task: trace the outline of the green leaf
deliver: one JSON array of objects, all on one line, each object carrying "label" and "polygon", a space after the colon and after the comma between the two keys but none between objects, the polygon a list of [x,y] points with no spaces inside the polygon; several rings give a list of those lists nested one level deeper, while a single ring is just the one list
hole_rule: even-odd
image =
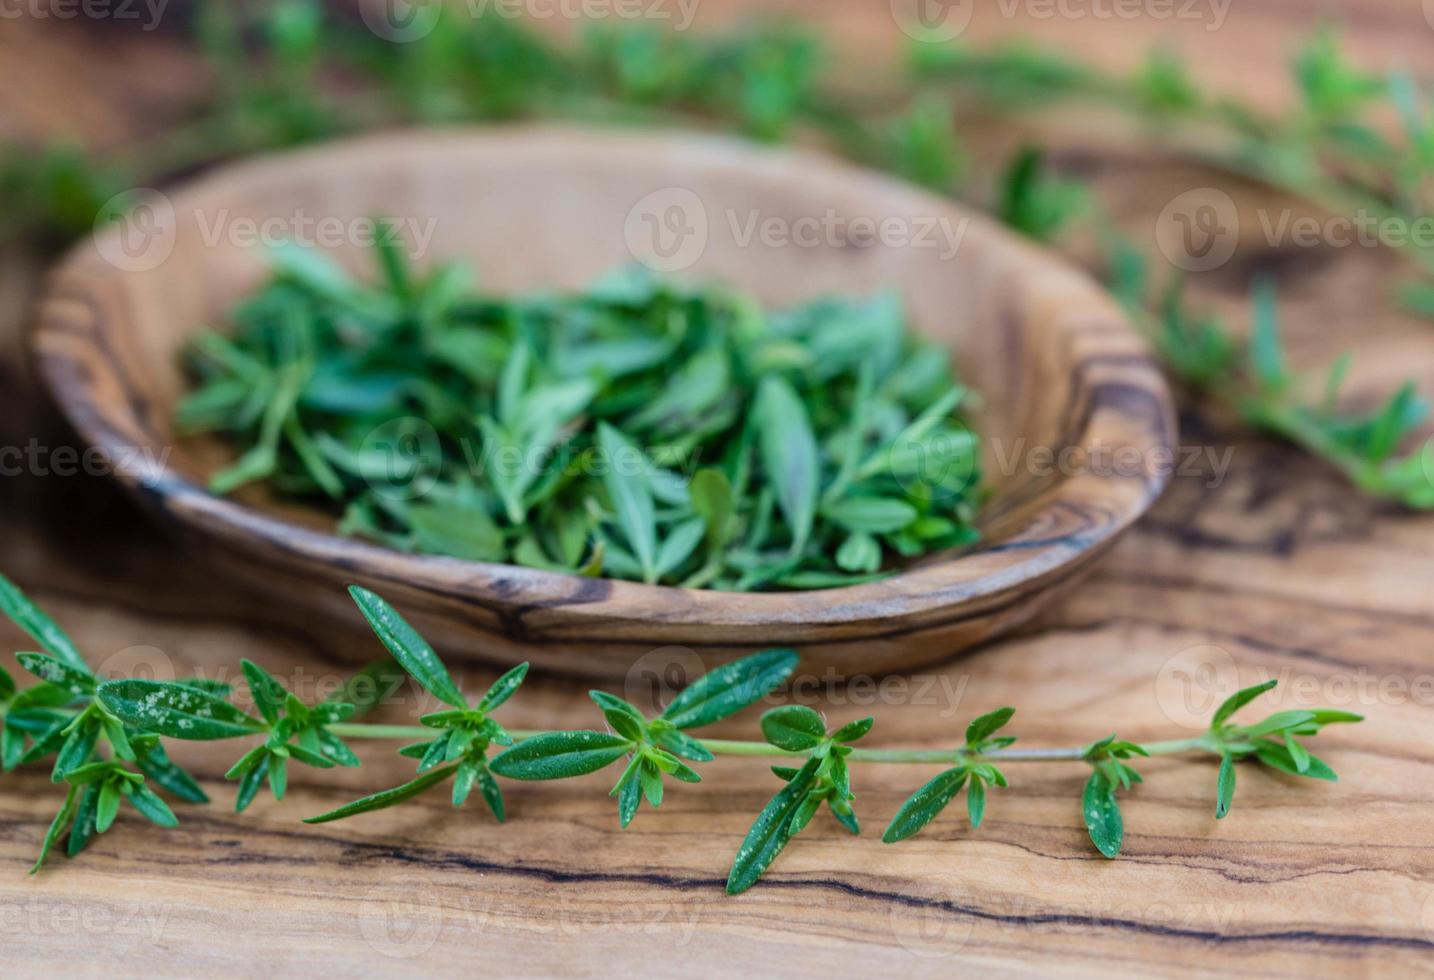
[{"label": "green leaf", "polygon": [[121,797],[121,791],[119,785],[111,778],[96,784],[99,789],[96,809],[95,826],[97,833],[105,833],[113,823],[117,815]]},{"label": "green leaf", "polygon": [[260,666],[247,659],[241,659],[241,668],[244,674],[256,707],[266,722],[273,724],[278,721],[287,692],[277,680]]},{"label": "green leaf", "polygon": [[1254,738],[1299,727],[1314,719],[1314,713],[1307,711],[1282,711],[1271,715],[1257,723],[1240,729],[1245,737]]},{"label": "green leaf", "polygon": [[86,721],[70,733],[59,750],[51,775],[52,782],[59,782],[72,770],[78,768],[86,763],[94,750],[98,735],[99,724],[90,721]]},{"label": "green leaf", "polygon": [[246,714],[223,699],[184,684],[138,679],[108,681],[98,688],[98,698],[112,714],[138,730],[186,740],[213,740],[250,735],[263,729],[262,722]]},{"label": "green leaf", "polygon": [[480,791],[496,820],[500,823],[505,822],[505,806],[500,787],[490,772],[488,766],[480,763],[477,774]]},{"label": "green leaf", "polygon": [[1267,740],[1262,740],[1255,743],[1255,750],[1257,757],[1261,763],[1291,775],[1336,782],[1338,778],[1334,770],[1321,760],[1304,750],[1306,758],[1303,768],[1297,764],[1287,746]]},{"label": "green leaf", "polygon": [[661,715],[679,729],[699,728],[719,721],[745,708],[763,698],[791,675],[800,660],[795,651],[779,648],[759,652],[721,666],[705,674],[678,694]]},{"label": "green leaf", "polygon": [[454,764],[431,770],[400,786],[373,794],[320,815],[303,819],[306,824],[317,824],[342,819],[359,814],[387,808],[405,802],[455,774],[460,765]]},{"label": "green leaf", "polygon": [[442,701],[459,708],[468,708],[467,704],[439,658],[427,641],[390,605],[376,594],[359,586],[350,586],[349,591],[371,628],[398,662],[427,690]]},{"label": "green leaf", "polygon": [[656,739],[657,744],[675,754],[693,761],[708,762],[713,760],[714,756],[702,743],[680,731],[674,730],[669,730],[660,733]]},{"label": "green leaf", "polygon": [[92,783],[84,787],[81,793],[73,824],[71,828],[66,848],[67,856],[74,857],[81,853],[96,834],[96,814],[100,788]]},{"label": "green leaf", "polygon": [[978,717],[969,724],[966,731],[966,745],[973,747],[979,745],[1007,724],[1015,713],[1015,709],[1011,707],[1003,707]]},{"label": "green leaf", "polygon": [[1235,789],[1236,779],[1233,754],[1225,753],[1222,757],[1217,780],[1217,800],[1216,813],[1217,819],[1223,819],[1229,812],[1232,802]]},{"label": "green leaf", "polygon": [[641,566],[643,580],[651,584],[658,579],[657,562],[656,518],[648,472],[630,473],[633,463],[640,461],[644,469],[649,465],[645,455],[616,429],[603,422],[598,429],[598,445],[605,458],[603,482],[614,509],[617,524]]},{"label": "green leaf", "polygon": [[967,772],[962,768],[953,768],[938,775],[924,785],[905,801],[885,831],[882,838],[885,843],[894,843],[905,839],[915,834],[937,816],[960,791],[967,781]]},{"label": "green leaf", "polygon": [[77,669],[54,657],[34,652],[19,652],[14,655],[21,667],[42,680],[65,690],[72,695],[81,696],[93,694],[96,682],[94,676],[86,669]]},{"label": "green leaf", "polygon": [[1099,769],[1092,772],[1085,786],[1082,805],[1084,822],[1092,842],[1106,858],[1115,858],[1120,852],[1123,840],[1123,823],[1114,788]]},{"label": "green leaf", "polygon": [[759,387],[753,410],[758,434],[758,444],[763,468],[776,491],[777,501],[792,536],[791,552],[795,555],[803,551],[812,531],[820,488],[820,475],[817,445],[805,407],[790,386],[778,376],[767,376]]},{"label": "green leaf", "polygon": [[7,616],[42,646],[45,651],[72,669],[89,674],[89,669],[74,643],[62,630],[9,579],[0,573],[0,612]]},{"label": "green leaf", "polygon": [[985,786],[982,780],[973,774],[969,782],[967,793],[968,814],[973,828],[979,827],[984,817],[986,799]]},{"label": "green leaf", "polygon": [[267,769],[265,765],[255,764],[239,774],[239,784],[236,795],[235,813],[243,812],[252,803],[264,781]]},{"label": "green leaf", "polygon": [[643,795],[642,786],[638,770],[641,760],[635,757],[632,766],[620,782],[618,789],[619,820],[621,827],[625,829],[635,817]]},{"label": "green leaf", "polygon": [[764,713],[761,719],[761,728],[768,742],[788,751],[803,751],[813,748],[825,740],[826,736],[825,726],[819,714],[811,708],[801,705],[789,705],[772,709]]},{"label": "green leaf", "polygon": [[608,722],[619,735],[631,741],[640,741],[646,736],[646,720],[634,706],[622,699],[602,691],[592,690],[588,694],[603,712]]},{"label": "green leaf", "polygon": [[896,532],[912,524],[919,517],[916,509],[904,501],[891,498],[863,497],[849,497],[826,505],[822,509],[822,515],[850,531],[872,534],[883,534]]},{"label": "green leaf", "polygon": [[36,874],[43,865],[51,849],[69,825],[77,807],[77,799],[82,787],[71,786],[60,809],[53,819],[42,842],[41,849],[36,861],[30,870],[30,874]]},{"label": "green leaf", "polygon": [[493,772],[503,777],[522,780],[544,780],[572,777],[597,771],[616,761],[632,749],[632,740],[609,733],[593,731],[556,731],[543,733],[523,741],[494,759],[491,766]]},{"label": "green leaf", "polygon": [[177,827],[178,819],[163,799],[145,786],[136,784],[127,791],[128,798],[137,811],[155,824],[164,827]]},{"label": "green leaf", "polygon": [[1210,727],[1212,731],[1217,729],[1237,711],[1264,693],[1274,688],[1278,684],[1277,680],[1272,679],[1261,684],[1240,690],[1225,700],[1216,711],[1212,719]]},{"label": "green leaf", "polygon": [[1290,379],[1278,330],[1277,304],[1274,287],[1271,281],[1263,279],[1256,283],[1253,293],[1254,316],[1250,339],[1250,358],[1252,371],[1259,382],[1268,392],[1278,392],[1289,386]]},{"label": "green leaf", "polygon": [[735,858],[729,874],[726,890],[729,895],[739,894],[754,885],[785,846],[791,835],[791,823],[805,800],[814,780],[820,760],[812,758],[790,779],[765,807],[749,831]]},{"label": "green leaf", "polygon": [[136,750],[136,765],[148,779],[168,792],[186,801],[196,803],[209,803],[208,796],[190,774],[169,760],[163,748],[157,742],[150,748]]},{"label": "green leaf", "polygon": [[689,486],[689,493],[694,512],[704,520],[707,543],[710,548],[719,548],[727,541],[735,508],[732,486],[723,472],[714,468],[703,468],[695,474]]},{"label": "green leaf", "polygon": [[869,733],[874,723],[874,717],[866,717],[843,725],[831,735],[833,741],[841,743],[849,743],[859,740]]},{"label": "green leaf", "polygon": [[524,662],[509,670],[496,680],[479,701],[478,710],[486,714],[494,710],[508,700],[517,690],[524,680],[529,668],[529,662]]}]

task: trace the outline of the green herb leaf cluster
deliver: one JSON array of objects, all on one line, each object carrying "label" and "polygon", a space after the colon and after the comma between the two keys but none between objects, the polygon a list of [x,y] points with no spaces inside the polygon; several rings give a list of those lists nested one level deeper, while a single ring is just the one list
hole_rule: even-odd
[{"label": "green herb leaf cluster", "polygon": [[243,449],[240,458],[212,480],[221,493],[258,479],[339,512],[345,529],[405,550],[665,584],[737,590],[828,587],[881,576],[899,559],[972,544],[978,499],[977,439],[955,413],[967,399],[942,349],[910,335],[898,299],[886,293],[859,300],[827,299],[768,315],[738,292],[680,287],[634,271],[611,277],[582,295],[501,298],[470,294],[454,267],[418,277],[402,262],[401,243],[390,239],[377,251],[383,283],[359,284],[317,252],[280,249],[275,281],[234,311],[235,337],[207,334],[193,347],[200,384],[177,410],[182,430],[224,432]]}]

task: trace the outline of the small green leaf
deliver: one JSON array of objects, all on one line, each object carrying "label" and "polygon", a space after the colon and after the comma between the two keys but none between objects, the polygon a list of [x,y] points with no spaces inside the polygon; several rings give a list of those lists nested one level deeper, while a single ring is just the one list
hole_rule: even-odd
[{"label": "small green leaf", "polygon": [[616,733],[631,741],[640,741],[646,736],[646,720],[634,706],[622,699],[602,691],[591,690],[589,696],[603,712],[606,719]]},{"label": "small green leaf", "polygon": [[639,461],[647,468],[646,456],[624,436],[607,423],[600,423],[598,430],[598,445],[605,458],[603,482],[614,509],[617,524],[641,566],[643,580],[651,584],[658,579],[657,562],[656,520],[650,480],[646,472],[630,472],[634,462]]},{"label": "small green leaf", "polygon": [[[35,874],[40,870],[53,846],[59,839],[69,825],[77,807],[77,799],[82,787],[71,786],[60,809],[53,819],[42,842],[41,849],[36,861],[30,870],[30,874]],[[7,584],[0,578],[0,585]],[[1,600],[4,593],[0,593]]]},{"label": "small green leaf", "polygon": [[866,497],[849,497],[826,505],[822,509],[823,515],[849,531],[876,534],[894,533],[913,523],[919,517],[916,509],[904,501],[892,498]]},{"label": "small green leaf", "polygon": [[1086,783],[1082,805],[1084,822],[1092,842],[1106,858],[1115,858],[1120,852],[1123,840],[1123,824],[1118,802],[1113,788],[1100,770],[1094,770]]},{"label": "small green leaf", "polygon": [[1212,731],[1217,729],[1236,712],[1262,694],[1274,688],[1278,684],[1277,680],[1272,679],[1261,684],[1240,690],[1225,700],[1216,711],[1212,719],[1210,727]]},{"label": "small green leaf", "polygon": [[459,766],[455,764],[430,771],[403,785],[368,796],[323,814],[304,819],[304,823],[313,824],[324,823],[390,807],[411,799],[455,774]]},{"label": "small green leaf", "polygon": [[498,678],[479,701],[478,710],[485,713],[491,712],[504,703],[515,693],[524,680],[529,668],[529,662],[524,662],[511,669]]},{"label": "small green leaf", "polygon": [[680,731],[674,730],[667,730],[658,735],[656,739],[657,744],[677,755],[698,762],[708,762],[713,760],[714,756],[702,743]]},{"label": "small green leaf", "polygon": [[264,729],[262,723],[221,698],[184,684],[138,679],[108,681],[98,688],[98,698],[112,714],[139,731],[188,740],[214,740],[249,735]]},{"label": "small green leaf", "polygon": [[1282,711],[1271,715],[1265,719],[1253,725],[1239,729],[1246,738],[1255,738],[1300,727],[1314,719],[1314,713],[1307,711]]},{"label": "small green leaf", "polygon": [[73,695],[80,696],[92,694],[96,683],[94,676],[87,669],[76,669],[58,658],[34,652],[19,652],[14,655],[21,667],[42,680],[61,688]]},{"label": "small green leaf", "polygon": [[954,768],[939,774],[916,791],[901,807],[883,834],[883,842],[894,843],[905,839],[915,834],[939,814],[961,790],[967,779],[967,771],[961,768]]},{"label": "small green leaf", "polygon": [[811,708],[801,705],[790,705],[772,709],[764,713],[761,719],[761,728],[768,742],[783,749],[795,752],[810,749],[821,743],[826,737],[825,726],[819,714]]},{"label": "small green leaf", "polygon": [[95,824],[97,833],[104,833],[109,829],[117,815],[121,796],[120,786],[112,779],[108,779],[96,784],[99,788],[96,810]]},{"label": "small green leaf", "polygon": [[795,555],[803,551],[812,531],[820,487],[819,457],[816,442],[805,406],[787,383],[777,376],[768,376],[760,384],[753,409],[762,464],[769,480],[775,489],[779,506],[792,536],[791,553]]},{"label": "small green leaf", "polygon": [[155,824],[164,827],[177,827],[178,819],[164,800],[144,785],[137,785],[130,788],[126,794],[137,811]]},{"label": "small green leaf", "polygon": [[785,846],[792,834],[791,823],[805,800],[813,782],[820,759],[809,759],[806,763],[767,804],[750,829],[734,860],[725,889],[729,895],[739,894],[754,885]]},{"label": "small green leaf", "polygon": [[1232,802],[1235,789],[1236,779],[1233,754],[1225,753],[1222,757],[1217,780],[1217,800],[1216,813],[1217,819],[1223,819],[1229,812]]},{"label": "small green leaf", "polygon": [[426,689],[441,700],[455,707],[464,708],[468,706],[443,664],[426,640],[391,606],[375,593],[358,586],[350,586],[349,591],[371,628],[398,662]]},{"label": "small green leaf", "polygon": [[831,734],[831,738],[835,741],[841,743],[852,743],[862,738],[872,730],[874,722],[874,717],[868,717],[845,724]]},{"label": "small green leaf", "polygon": [[616,761],[632,749],[632,740],[609,733],[593,731],[556,731],[543,733],[523,741],[495,758],[491,765],[492,772],[507,778],[523,780],[544,780],[573,777],[597,771]]},{"label": "small green leaf", "polygon": [[699,728],[719,721],[760,700],[790,676],[800,660],[794,650],[778,648],[762,651],[723,665],[705,674],[679,693],[660,716],[680,729]]},{"label": "small green leaf", "polygon": [[1003,707],[978,717],[969,724],[966,731],[966,742],[968,746],[976,746],[983,742],[1007,724],[1015,713],[1015,709],[1011,707]]},{"label": "small green leaf", "polygon": [[0,574],[0,612],[7,616],[42,646],[45,651],[72,669],[88,674],[90,670],[73,642],[46,613],[36,605],[9,579]]},{"label": "small green leaf", "polygon": [[261,667],[248,659],[241,659],[241,667],[256,707],[265,721],[271,724],[277,722],[288,692],[283,687],[276,679]]},{"label": "small green leaf", "polygon": [[985,786],[982,780],[973,774],[970,779],[967,791],[968,814],[973,828],[979,827],[984,817],[986,800]]}]

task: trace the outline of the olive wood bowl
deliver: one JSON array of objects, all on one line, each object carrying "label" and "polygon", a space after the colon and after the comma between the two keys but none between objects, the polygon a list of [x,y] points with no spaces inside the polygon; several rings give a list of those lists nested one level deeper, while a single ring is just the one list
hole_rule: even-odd
[{"label": "olive wood bowl", "polygon": [[[675,666],[688,674],[766,646],[794,646],[810,669],[876,676],[939,661],[1025,622],[1092,565],[1162,492],[1175,439],[1171,398],[1160,373],[1121,309],[1083,273],[975,213],[906,184],[808,152],[775,151],[706,135],[537,127],[389,133],[231,164],[143,202],[133,222],[111,224],[69,252],[49,281],[33,335],[36,358],[55,398],[82,438],[103,451],[128,489],[221,567],[303,616],[359,622],[343,586],[356,582],[381,592],[448,657],[508,665],[524,657],[549,670],[604,678],[668,677]],[[736,283],[773,307],[821,295],[898,289],[916,330],[951,348],[960,376],[981,395],[976,419],[991,496],[980,518],[981,542],[964,552],[929,557],[882,581],[818,591],[745,594],[680,589],[402,553],[336,533],[331,516],[279,503],[252,488],[229,500],[206,492],[207,477],[235,454],[217,441],[175,439],[170,419],[186,384],[180,348],[267,277],[264,253],[249,241],[255,228],[358,228],[371,215],[433,223],[425,263],[456,259],[473,265],[485,291],[579,288],[636,257],[686,278]],[[355,235],[331,252],[346,268],[368,277],[373,262]]]}]

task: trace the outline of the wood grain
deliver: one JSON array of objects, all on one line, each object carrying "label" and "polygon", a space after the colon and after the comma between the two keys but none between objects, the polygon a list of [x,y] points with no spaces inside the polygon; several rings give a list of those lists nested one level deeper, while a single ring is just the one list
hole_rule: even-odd
[{"label": "wood grain", "polygon": [[[874,712],[873,745],[949,745],[971,714],[1010,702],[1027,745],[1074,745],[1119,729],[1131,738],[1176,736],[1184,703],[1156,681],[1229,654],[1241,682],[1280,676],[1286,708],[1317,700],[1367,713],[1368,723],[1322,736],[1320,754],[1344,775],[1339,785],[1315,786],[1243,769],[1232,816],[1214,821],[1212,765],[1160,759],[1126,805],[1127,853],[1116,863],[1094,858],[1078,823],[1079,772],[1063,767],[1012,767],[1016,785],[993,799],[985,826],[973,834],[954,813],[908,843],[888,848],[875,835],[926,769],[866,768],[856,773],[861,839],[819,818],[752,893],[727,901],[719,892],[732,851],[773,784],[758,762],[727,761],[619,834],[604,778],[511,789],[511,822],[499,830],[475,809],[454,812],[441,800],[344,824],[306,829],[297,818],[401,779],[411,770],[372,745],[358,774],[321,773],[296,782],[286,803],[261,802],[241,818],[226,813],[225,755],[188,751],[218,802],[162,835],[124,815],[84,859],[33,880],[23,876],[58,799],[43,774],[29,772],[0,781],[0,917],[7,973],[285,974],[306,970],[346,975],[603,975],[622,972],[818,976],[860,968],[912,976],[1378,976],[1429,975],[1434,958],[1434,698],[1434,520],[1361,499],[1318,462],[1249,435],[1226,419],[1187,408],[1182,441],[1234,454],[1223,480],[1206,470],[1183,477],[1086,582],[1020,634],[923,676],[923,683],[870,704],[860,683],[822,701],[834,723]],[[60,617],[99,662],[137,645],[159,648],[180,669],[255,657],[280,673],[338,673],[374,648],[360,632],[335,632],[213,583],[205,567],[145,526],[110,480],[54,477],[0,480],[0,563]],[[1314,366],[1353,346],[1358,354],[1351,399],[1366,403],[1407,375],[1434,392],[1434,330],[1394,314],[1384,302],[1399,266],[1380,251],[1251,249],[1197,284],[1201,299],[1240,318],[1251,273],[1277,264],[1296,360]],[[1218,83],[1278,102],[1287,46],[1309,28],[1306,4],[1252,0],[1234,5],[1222,32],[1180,31],[1179,38]],[[1083,143],[1078,132],[1061,143],[1056,158],[1094,180],[1133,234],[1150,233],[1153,214],[1176,193],[1221,179],[1144,154]],[[1418,5],[1362,2],[1338,9],[1371,62],[1429,51]],[[1144,41],[1172,27],[1011,22],[1100,58],[1133,64]],[[5,357],[0,444],[57,443],[59,424]],[[582,687],[544,678],[510,704],[512,725],[592,722]],[[884,39],[869,2],[821,6],[845,30]],[[35,269],[8,258],[0,267],[13,327]],[[18,634],[0,631],[0,650],[25,646]],[[462,679],[471,688],[487,676],[469,667]]]}]

